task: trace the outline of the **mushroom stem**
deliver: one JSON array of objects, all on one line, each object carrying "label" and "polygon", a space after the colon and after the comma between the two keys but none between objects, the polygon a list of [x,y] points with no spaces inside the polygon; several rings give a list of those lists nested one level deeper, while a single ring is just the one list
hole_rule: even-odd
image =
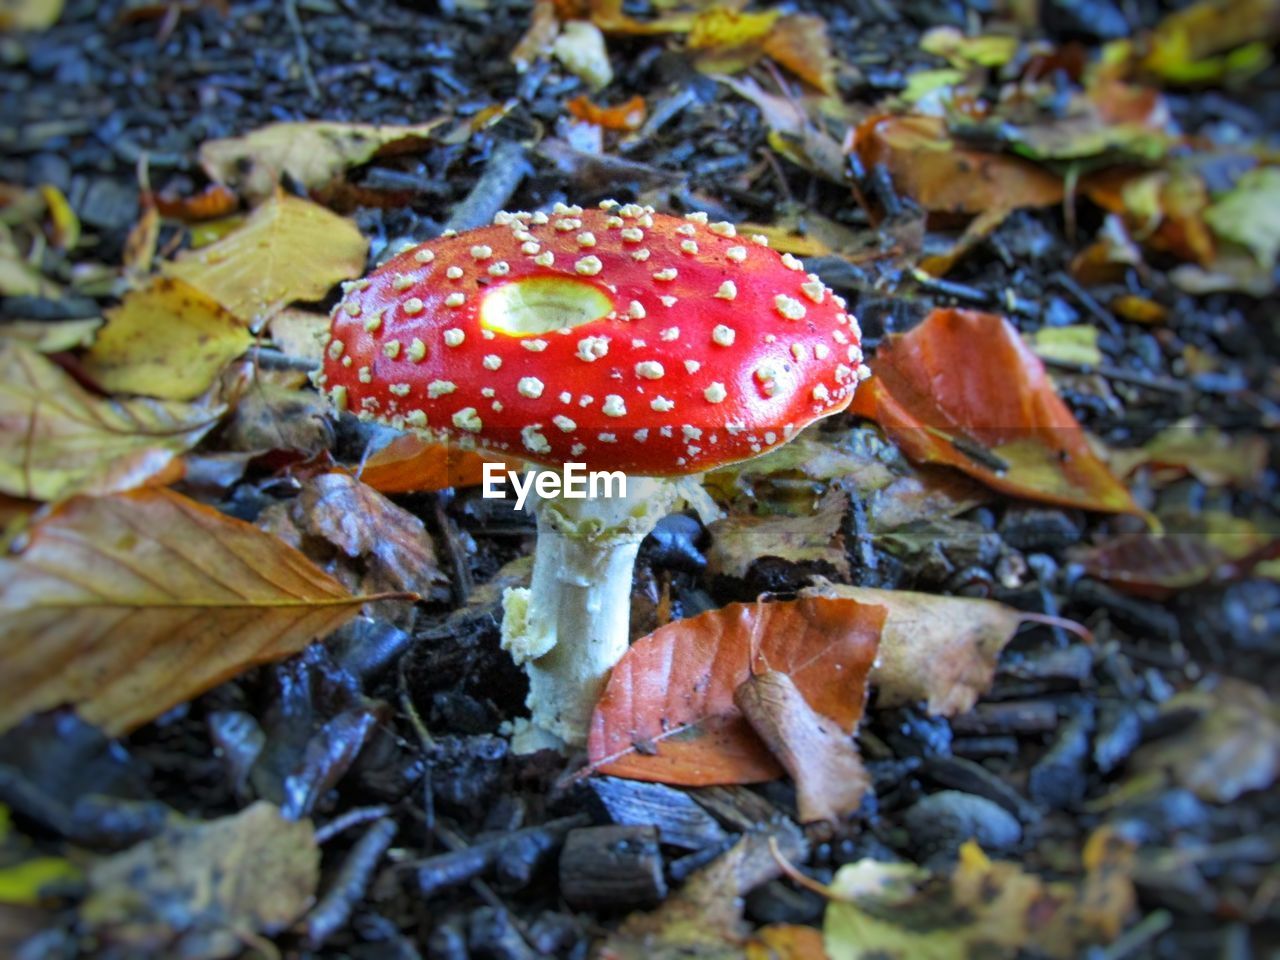
[{"label": "mushroom stem", "polygon": [[504,596],[502,644],[526,670],[531,685],[528,700],[533,725],[571,745],[584,744],[594,708],[610,672],[629,645],[630,597],[634,563],[641,542],[680,497],[682,483],[657,478],[629,477],[625,496],[572,499],[561,497],[538,499],[533,507],[537,516],[538,534],[530,589],[510,588]]}]

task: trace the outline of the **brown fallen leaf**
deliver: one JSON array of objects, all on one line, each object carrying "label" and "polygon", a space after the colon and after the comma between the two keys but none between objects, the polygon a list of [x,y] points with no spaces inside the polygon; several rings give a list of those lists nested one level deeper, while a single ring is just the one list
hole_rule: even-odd
[{"label": "brown fallen leaf", "polygon": [[286,821],[275,806],[261,800],[237,814],[206,822],[175,819],[157,836],[94,864],[88,874],[89,894],[80,907],[79,918],[103,945],[131,956],[179,956],[193,960],[210,960],[241,955],[249,938],[283,932],[312,904],[319,884],[320,854],[311,821]]},{"label": "brown fallen leaf", "polygon": [[888,336],[876,350],[873,376],[858,388],[850,411],[876,421],[912,460],[953,466],[1008,495],[1090,510],[1142,514],[1129,493],[1093,451],[1082,428],[1055,391],[1043,365],[1008,322],[999,316],[966,310],[937,309],[908,334]]},{"label": "brown fallen leaf", "polygon": [[1063,960],[1080,956],[1089,945],[1109,943],[1121,933],[1137,905],[1133,886],[1134,848],[1106,826],[1089,838],[1084,851],[1085,875],[1078,881],[1045,881],[1014,863],[990,861],[974,841],[965,842],[950,876],[932,875],[913,865],[865,859],[840,868],[828,891],[833,897],[824,920],[824,942],[829,960],[968,960],[974,956],[1011,957],[1027,953]]},{"label": "brown fallen leaf", "polygon": [[295,300],[320,300],[338,281],[359,275],[364,271],[368,242],[353,223],[309,201],[278,192],[256,209],[239,228],[212,244],[187,253],[164,267],[164,273],[178,278],[203,291],[256,330],[279,309]]},{"label": "brown fallen leaf", "polygon": [[0,731],[31,713],[68,703],[110,735],[125,733],[251,666],[288,656],[356,614],[362,603],[386,597],[354,597],[294,549],[254,527],[167,490],[144,490],[103,498],[79,497],[63,502],[31,527],[16,558],[0,558],[0,657],[6,665],[0,676]]},{"label": "brown fallen leaf", "polygon": [[794,564],[824,567],[843,577],[848,575],[849,563],[841,530],[848,505],[848,495],[837,489],[826,496],[813,515],[757,517],[735,513],[711,524],[712,545],[707,555],[709,573],[744,579],[754,563],[763,557],[774,557]]},{"label": "brown fallen leaf", "polygon": [[1092,546],[1073,550],[1071,556],[1089,575],[1108,582],[1127,592],[1158,600],[1170,599],[1176,592],[1208,584],[1221,584],[1247,576],[1259,565],[1280,555],[1280,537],[1259,528],[1247,520],[1217,512],[1209,511],[1197,517],[1179,520],[1175,528],[1160,533],[1122,534]]},{"label": "brown fallen leaf", "polygon": [[802,833],[788,821],[784,825],[772,824],[743,836],[732,848],[692,875],[682,888],[654,911],[633,913],[598,947],[598,960],[740,960],[750,933],[742,915],[743,898],[752,890],[783,872],[777,854],[787,860],[803,859],[808,849]]},{"label": "brown fallen leaf", "polygon": [[220,420],[224,408],[144,399],[121,401],[94,397],[52,361],[21,345],[0,342],[0,492],[33,499],[55,500],[79,493],[105,494],[153,483],[167,483],[181,476],[180,454],[194,446]]},{"label": "brown fallen leaf", "polygon": [[751,676],[735,691],[734,701],[754,730],[796,785],[799,822],[837,821],[857,810],[871,784],[851,735],[826,718],[814,712],[789,676],[779,671],[765,671]]},{"label": "brown fallen leaf", "polygon": [[1172,715],[1187,711],[1195,712],[1196,720],[1178,732],[1142,745],[1129,760],[1135,771],[1163,771],[1173,782],[1194,792],[1201,799],[1215,803],[1230,803],[1246,792],[1267,789],[1280,777],[1280,711],[1263,688],[1233,677],[1213,677],[1194,689],[1177,694],[1162,705],[1161,714]]},{"label": "brown fallen leaf", "polygon": [[258,454],[273,452],[296,455],[283,458],[289,460],[305,457],[321,457],[331,449],[334,443],[334,429],[331,417],[331,409],[324,397],[312,391],[299,390],[287,384],[278,383],[260,375],[255,377],[237,400],[219,437],[222,445],[229,451]]},{"label": "brown fallen leaf", "polygon": [[83,359],[87,371],[106,391],[143,395],[169,400],[192,400],[205,392],[228,363],[244,352],[254,340],[243,322],[208,295],[179,279],[160,277],[144,288],[128,293],[119,307],[106,311],[107,322]]},{"label": "brown fallen leaf", "polygon": [[228,186],[254,201],[270,196],[285,174],[308,191],[322,188],[348,168],[362,164],[380,154],[421,150],[446,119],[440,118],[426,123],[413,125],[383,125],[321,121],[284,122],[267,125],[242,136],[206,141],[199,149],[199,161],[211,180]]},{"label": "brown fallen leaf", "polygon": [[876,664],[870,680],[877,689],[877,706],[889,706],[924,700],[931,715],[953,716],[968,711],[982,694],[991,688],[999,655],[1023,622],[1051,623],[1088,637],[1083,628],[1072,622],[1014,609],[991,600],[942,596],[902,590],[885,590],[822,582],[801,592],[802,597],[841,598],[884,608],[886,612]]},{"label": "brown fallen leaf", "polygon": [[588,757],[595,770],[612,775],[684,785],[757,782],[777,778],[783,769],[750,727],[734,701],[734,693],[753,672],[772,670],[788,673],[811,708],[850,734],[861,716],[867,675],[875,657],[885,609],[848,600],[812,597],[780,603],[735,604],[664,626],[633,644],[615,667],[593,716],[588,745]]},{"label": "brown fallen leaf", "polygon": [[349,589],[367,593],[412,592],[428,598],[446,580],[439,568],[433,544],[422,521],[372,488],[343,473],[327,473],[308,479],[295,499],[268,507],[259,518],[259,526],[312,558]]}]

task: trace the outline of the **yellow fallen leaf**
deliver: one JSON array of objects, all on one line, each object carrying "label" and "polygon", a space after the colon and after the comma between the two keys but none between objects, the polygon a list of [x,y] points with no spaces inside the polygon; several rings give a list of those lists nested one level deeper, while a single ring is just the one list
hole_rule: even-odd
[{"label": "yellow fallen leaf", "polygon": [[199,157],[203,168],[212,180],[225,184],[254,200],[270,196],[284,174],[306,189],[318,189],[327,185],[346,169],[366,162],[380,151],[395,149],[403,151],[419,148],[445,120],[441,118],[418,125],[383,125],[321,121],[287,122],[271,124],[239,137],[211,140],[200,146]]},{"label": "yellow fallen leaf", "polygon": [[254,339],[241,321],[215,300],[181,280],[170,278],[158,278],[146,288],[128,293],[119,307],[106,311],[107,323],[84,358],[87,370],[104,389],[113,392],[137,394],[171,400],[191,400],[205,391],[228,363],[247,349]]},{"label": "yellow fallen leaf", "polygon": [[33,296],[55,298],[61,296],[57,286],[42,275],[37,269],[24,259],[17,246],[8,227],[0,223],[0,296]]},{"label": "yellow fallen leaf", "polygon": [[6,665],[0,680],[0,731],[33,712],[72,702],[83,717],[113,736],[132,729],[251,666],[285,657],[345,622],[371,597],[355,597],[291,546],[245,523],[162,488],[100,498],[73,497],[33,526],[17,559],[0,558],[0,657]]},{"label": "yellow fallen leaf", "polygon": [[105,494],[136,487],[171,475],[180,454],[195,445],[219,420],[224,408],[142,399],[127,401],[104,399],[89,393],[57,365],[24,345],[0,343],[0,492],[40,500],[55,500],[78,493]]},{"label": "yellow fallen leaf", "polygon": [[87,346],[92,342],[95,333],[102,324],[101,318],[87,318],[78,320],[49,321],[27,320],[11,321],[0,326],[0,339],[12,342],[20,342],[41,353],[55,353]]},{"label": "yellow fallen leaf", "polygon": [[44,30],[54,25],[62,13],[64,0],[0,0],[0,29],[9,30]]},{"label": "yellow fallen leaf", "polygon": [[337,282],[363,273],[368,243],[353,223],[314,203],[278,192],[254,211],[239,229],[201,250],[191,252],[165,267],[164,273],[180,278],[206,293],[255,329],[281,308],[294,300],[318,300]]}]

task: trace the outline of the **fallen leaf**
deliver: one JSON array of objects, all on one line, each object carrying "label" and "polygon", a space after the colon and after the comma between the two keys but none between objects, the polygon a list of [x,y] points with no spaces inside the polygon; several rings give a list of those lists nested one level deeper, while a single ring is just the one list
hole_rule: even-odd
[{"label": "fallen leaf", "polygon": [[102,322],[100,318],[87,318],[82,320],[40,321],[8,321],[0,326],[0,340],[25,344],[29,348],[40,353],[49,354],[72,350],[89,345]]},{"label": "fallen leaf", "polygon": [[998,209],[1007,212],[1026,207],[1052,206],[1063,200],[1062,180],[1025,159],[960,146],[951,139],[943,119],[929,116],[875,116],[864,120],[853,137],[853,148],[868,170],[881,163],[888,169],[898,190],[929,211],[975,215]]},{"label": "fallen leaf", "polygon": [[314,901],[319,882],[320,852],[310,820],[286,821],[275,806],[260,800],[237,814],[206,822],[175,819],[157,836],[94,864],[88,872],[89,894],[79,909],[80,919],[101,943],[134,956],[179,956],[192,960],[210,960],[241,955],[248,939],[280,933],[294,923]]},{"label": "fallen leaf", "polygon": [[772,824],[744,835],[734,846],[694,874],[655,911],[630,914],[605,940],[596,955],[602,960],[741,960],[749,931],[742,915],[743,898],[753,889],[778,876],[783,871],[774,851],[787,860],[803,859],[808,849],[802,833],[791,822]]},{"label": "fallen leaf", "polygon": [[282,122],[265,126],[238,137],[206,141],[199,149],[200,163],[210,179],[233,189],[254,201],[270,197],[285,174],[307,191],[323,188],[347,169],[365,163],[381,153],[421,150],[446,119],[440,118],[426,123],[413,125],[383,125],[321,121]]},{"label": "fallen leaf", "polygon": [[[437,585],[447,582],[440,570],[432,541],[422,521],[372,488],[343,473],[327,473],[307,481],[293,501],[268,507],[259,518],[259,525],[304,553],[321,561],[325,569],[348,588],[366,593],[411,592],[427,597]],[[311,544],[316,538],[328,545],[323,559],[314,555]],[[331,557],[334,549],[351,564]]]},{"label": "fallen leaf", "polygon": [[359,480],[382,493],[426,492],[453,487],[475,486],[483,483],[483,467],[486,462],[497,462],[508,468],[509,464],[452,445],[427,442],[415,434],[407,433],[399,436],[370,456],[358,472]]},{"label": "fallen leaf", "polygon": [[181,196],[169,193],[145,195],[144,202],[148,201],[162,217],[193,223],[230,217],[239,206],[239,197],[224,184],[215,182],[208,185],[198,193],[190,196]]},{"label": "fallen leaf", "polygon": [[1244,173],[1231,190],[1216,199],[1204,213],[1205,220],[1218,236],[1246,248],[1263,269],[1274,270],[1280,250],[1280,167],[1265,167]]},{"label": "fallen leaf", "polygon": [[894,116],[876,115],[861,123],[852,134],[851,149],[867,170],[881,166],[888,171],[897,190],[931,213],[961,214],[974,217],[950,251],[923,260],[920,267],[936,276],[944,273],[981,239],[993,231],[1010,213],[1018,209],[1051,206],[1061,202],[1065,192],[1060,177],[1019,157],[961,146],[950,138],[944,119],[931,116]]},{"label": "fallen leaf", "polygon": [[1107,512],[1142,513],[1130,495],[1093,451],[1083,430],[1054,390],[1042,364],[1003,317],[971,311],[938,308],[908,334],[887,336],[877,348],[873,376],[859,387],[850,410],[876,421],[913,461],[952,465],[1005,494],[1071,507]]},{"label": "fallen leaf", "polygon": [[[7,905],[36,906],[44,903],[51,888],[76,884],[81,878],[80,870],[64,857],[40,856],[28,839],[13,829],[9,808],[0,803],[0,908]],[[7,925],[0,921],[0,946],[5,945]]]},{"label": "fallen leaf", "polygon": [[81,232],[81,225],[77,216],[66,197],[58,187],[48,184],[42,184],[38,189],[45,203],[48,220],[48,231],[51,241],[56,248],[66,251],[73,250],[79,243]]},{"label": "fallen leaf", "polygon": [[209,296],[179,279],[160,277],[144,288],[127,294],[119,307],[106,311],[106,324],[83,359],[86,369],[102,388],[111,392],[137,394],[170,400],[192,400],[206,391],[229,362],[244,352],[254,340],[242,321]]},{"label": "fallen leaf", "polygon": [[1140,66],[1166,80],[1181,83],[1200,83],[1214,81],[1232,72],[1233,57],[1222,55],[1257,45],[1265,47],[1265,42],[1280,35],[1280,5],[1273,0],[1201,0],[1166,15],[1147,39],[1147,49]]},{"label": "fallen leaf", "polygon": [[1010,62],[1018,50],[1020,44],[1017,36],[993,34],[966,35],[954,26],[938,26],[927,30],[920,38],[920,49],[948,60],[953,66],[964,67],[975,65],[989,68],[1002,66]]},{"label": "fallen leaf", "polygon": [[806,83],[825,94],[836,94],[836,71],[838,62],[832,53],[825,20],[815,15],[789,14],[780,19],[763,39],[762,48],[765,55]]},{"label": "fallen leaf", "polygon": [[572,99],[565,105],[569,114],[579,120],[613,131],[633,131],[639,129],[644,123],[647,113],[646,101],[642,95],[638,94],[625,102],[609,107],[598,106],[583,94]]},{"label": "fallen leaf", "polygon": [[180,455],[198,442],[219,421],[224,408],[140,399],[127,401],[103,399],[89,393],[59,367],[41,355],[16,344],[0,342],[0,492],[33,499],[55,500],[78,493],[105,494],[156,482],[169,482],[181,475]]},{"label": "fallen leaf", "polygon": [[64,5],[63,0],[4,0],[0,5],[0,29],[6,30],[38,31],[47,29],[55,24],[61,15]]},{"label": "fallen leaf", "polygon": [[1028,953],[1063,960],[1079,956],[1090,945],[1108,943],[1120,934],[1137,904],[1132,882],[1133,848],[1105,827],[1092,836],[1085,847],[1085,875],[1077,882],[1044,880],[1011,862],[991,862],[973,840],[963,844],[951,876],[932,875],[910,864],[886,863],[867,859],[841,867],[829,888],[832,896],[824,921],[824,941],[829,960],[966,960],[974,956],[1011,957]]},{"label": "fallen leaf", "polygon": [[1175,695],[1160,706],[1163,716],[1192,711],[1197,715],[1195,721],[1177,733],[1143,744],[1129,760],[1135,771],[1160,771],[1202,799],[1214,803],[1231,803],[1246,792],[1268,789],[1280,775],[1280,713],[1262,688],[1232,677],[1215,677],[1194,689]]},{"label": "fallen leaf", "polygon": [[734,701],[734,692],[754,672],[766,669],[787,672],[812,709],[849,733],[861,717],[867,672],[871,669],[885,610],[853,601],[812,597],[791,602],[736,604],[664,626],[633,644],[614,668],[592,719],[587,755],[597,771],[612,775],[684,785],[757,782],[776,778],[783,770],[750,728]]},{"label": "fallen leaf", "polygon": [[1192,419],[1185,419],[1166,427],[1140,448],[1116,448],[1109,451],[1107,457],[1115,474],[1124,478],[1143,466],[1149,466],[1171,474],[1175,478],[1191,475],[1207,486],[1232,486],[1247,488],[1256,485],[1265,473],[1269,452],[1269,439],[1259,434],[1230,434]]},{"label": "fallen leaf", "polygon": [[23,257],[8,227],[0,222],[0,296],[31,296],[55,299],[61,297],[61,292],[55,284],[43,276],[40,271]]},{"label": "fallen leaf", "polygon": [[132,283],[140,283],[151,271],[155,257],[160,235],[160,216],[148,192],[141,196],[142,212],[138,220],[128,233],[122,254],[122,264],[125,277]]},{"label": "fallen leaf", "polygon": [[354,616],[364,602],[382,597],[354,597],[295,550],[254,527],[167,490],[144,490],[103,498],[77,497],[62,503],[33,525],[17,558],[0,558],[0,648],[6,668],[0,678],[0,731],[31,713],[72,702],[83,717],[112,735],[127,732],[251,666],[285,657]]},{"label": "fallen leaf", "polygon": [[757,930],[745,946],[746,960],[827,960],[821,931],[812,927],[788,924],[771,924]]},{"label": "fallen leaf", "polygon": [[1026,338],[1034,353],[1043,360],[1051,360],[1070,363],[1088,367],[1098,365],[1103,359],[1098,344],[1098,331],[1096,327],[1081,324],[1061,327],[1043,327]]},{"label": "fallen leaf", "polygon": [[282,353],[295,358],[312,361],[318,367],[322,364],[324,347],[330,327],[330,320],[325,314],[294,307],[286,307],[272,317],[266,328],[272,342]]},{"label": "fallen leaf", "polygon": [[255,329],[286,304],[296,300],[319,300],[340,280],[359,275],[364,269],[368,244],[354,223],[306,200],[278,193],[258,207],[238,229],[200,250],[189,252],[164,268],[164,273],[179,278],[204,292]]},{"label": "fallen leaf", "polygon": [[233,452],[260,455],[271,451],[298,455],[284,458],[285,463],[303,458],[324,456],[334,446],[334,430],[331,417],[331,409],[324,397],[314,392],[276,383],[259,375],[238,399],[219,436],[222,446]]},{"label": "fallen leaf", "polygon": [[1094,546],[1073,551],[1071,556],[1088,574],[1134,594],[1166,601],[1177,592],[1208,584],[1220,584],[1245,577],[1260,564],[1280,554],[1280,539],[1259,529],[1246,520],[1219,513],[1209,512],[1201,516],[1177,522],[1176,528],[1159,533],[1122,534]]},{"label": "fallen leaf", "polygon": [[751,676],[735,691],[734,702],[763,743],[795,783],[799,822],[838,821],[858,810],[870,783],[851,735],[812,709],[789,676],[779,671],[768,670]]},{"label": "fallen leaf", "polygon": [[739,514],[732,514],[711,524],[712,545],[707,555],[709,573],[744,579],[754,563],[763,557],[774,557],[793,564],[823,566],[841,576],[848,576],[849,563],[841,530],[848,505],[848,496],[836,490],[835,495],[826,497],[812,516],[783,516],[761,517]]},{"label": "fallen leaf", "polygon": [[924,700],[930,715],[954,716],[968,711],[992,685],[1000,653],[1023,622],[1049,622],[1084,634],[1083,629],[1071,622],[1018,610],[992,600],[934,595],[904,590],[886,590],[823,582],[801,592],[801,597],[851,600],[864,605],[883,607],[885,613],[877,661],[870,678],[878,692],[876,702],[881,708]]}]

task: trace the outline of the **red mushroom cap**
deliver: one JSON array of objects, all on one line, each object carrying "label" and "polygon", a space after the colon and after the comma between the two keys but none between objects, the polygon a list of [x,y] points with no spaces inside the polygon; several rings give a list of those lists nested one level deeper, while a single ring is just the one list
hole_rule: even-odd
[{"label": "red mushroom cap", "polygon": [[845,409],[861,376],[860,329],[843,302],[792,257],[769,250],[763,237],[740,238],[730,223],[707,223],[705,215],[667,216],[639,206],[607,203],[597,210],[558,205],[552,214],[500,214],[495,225],[433,240],[399,255],[347,289],[334,314],[321,383],[338,408],[444,439],[548,464],[583,462],[589,467],[658,476],[694,473],[752,457],[786,441],[811,421]]}]

